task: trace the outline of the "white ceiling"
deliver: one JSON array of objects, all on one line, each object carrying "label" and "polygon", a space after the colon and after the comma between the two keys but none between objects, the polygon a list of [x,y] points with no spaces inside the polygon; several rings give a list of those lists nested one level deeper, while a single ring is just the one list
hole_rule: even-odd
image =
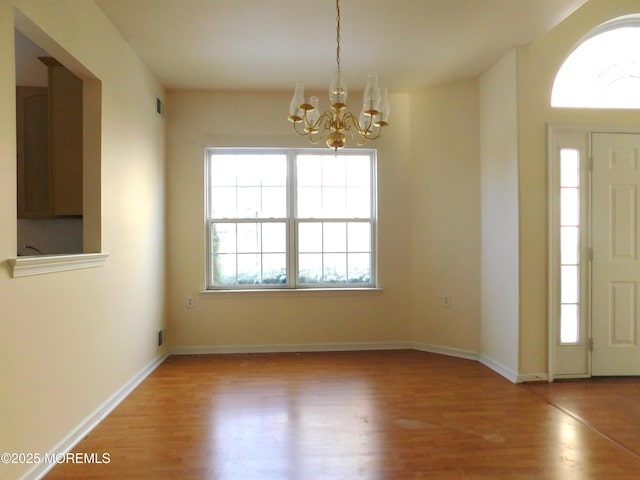
[{"label": "white ceiling", "polygon": [[[334,0],[95,0],[146,64],[168,89],[292,89],[297,81],[310,88],[327,88],[336,64],[336,13]],[[532,42],[559,23],[587,0],[341,0],[341,61],[343,73],[350,88],[363,89],[367,72],[378,72],[382,84],[395,93],[478,75],[514,47]]]}]

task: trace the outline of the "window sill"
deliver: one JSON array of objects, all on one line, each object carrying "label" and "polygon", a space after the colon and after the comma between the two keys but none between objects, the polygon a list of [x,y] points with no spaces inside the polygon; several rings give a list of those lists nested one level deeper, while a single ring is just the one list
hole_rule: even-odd
[{"label": "window sill", "polygon": [[211,290],[205,290],[200,292],[200,296],[220,296],[228,295],[230,296],[241,295],[262,296],[281,295],[285,296],[289,295],[296,296],[322,296],[365,295],[378,295],[382,293],[383,289],[379,287],[373,287],[369,288],[283,288],[259,289]]},{"label": "window sill", "polygon": [[86,254],[65,254],[61,255],[27,256],[9,259],[8,263],[11,269],[11,274],[13,278],[81,269],[104,266],[109,253],[88,253]]}]

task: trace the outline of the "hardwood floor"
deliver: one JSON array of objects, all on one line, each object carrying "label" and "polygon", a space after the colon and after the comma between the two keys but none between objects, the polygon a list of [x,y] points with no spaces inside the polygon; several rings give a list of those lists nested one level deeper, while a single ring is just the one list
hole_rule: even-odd
[{"label": "hardwood floor", "polygon": [[640,459],[640,378],[634,377],[597,377],[592,379],[559,381],[552,384],[546,383],[533,384],[526,386],[534,393],[539,395],[551,404],[584,423],[621,447],[627,450]]},{"label": "hardwood floor", "polygon": [[109,464],[59,464],[45,479],[116,479],[316,480],[523,479],[640,479],[640,458],[552,404],[528,386],[514,385],[477,362],[414,351],[197,356],[174,356],[167,359],[155,372],[77,446],[74,452],[108,454]]}]

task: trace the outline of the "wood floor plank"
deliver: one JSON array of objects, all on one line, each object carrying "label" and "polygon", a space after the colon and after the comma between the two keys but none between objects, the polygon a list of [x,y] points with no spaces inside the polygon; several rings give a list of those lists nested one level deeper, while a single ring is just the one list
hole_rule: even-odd
[{"label": "wood floor plank", "polygon": [[118,479],[312,480],[531,479],[640,479],[640,459],[524,387],[512,384],[477,362],[414,351],[194,356],[171,356],[73,450],[82,453],[109,453],[109,464],[58,464],[45,479]]},{"label": "wood floor plank", "polygon": [[527,385],[528,389],[534,393],[539,395],[551,404],[571,415],[629,451],[640,458],[640,378],[634,377],[596,377],[588,379],[557,381],[553,383],[538,383]]}]

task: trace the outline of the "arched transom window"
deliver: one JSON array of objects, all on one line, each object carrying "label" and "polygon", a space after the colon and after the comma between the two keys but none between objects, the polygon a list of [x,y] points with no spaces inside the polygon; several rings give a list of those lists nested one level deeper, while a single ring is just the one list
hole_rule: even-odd
[{"label": "arched transom window", "polygon": [[618,18],[606,23],[593,30],[570,54],[560,69],[554,82],[551,100],[552,107],[598,108],[636,109],[640,107],[640,14]]}]

